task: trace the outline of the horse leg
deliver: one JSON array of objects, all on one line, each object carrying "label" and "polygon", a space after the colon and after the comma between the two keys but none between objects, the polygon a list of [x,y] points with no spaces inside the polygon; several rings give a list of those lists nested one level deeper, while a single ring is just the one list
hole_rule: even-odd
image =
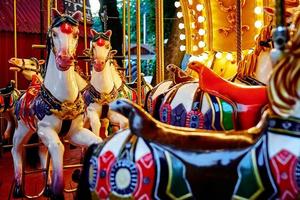
[{"label": "horse leg", "polygon": [[97,136],[99,136],[100,132],[101,125],[99,117],[99,114],[97,112],[94,108],[88,107],[87,112],[87,116],[90,122],[90,125],[94,134]]},{"label": "horse leg", "polygon": [[13,147],[11,151],[13,159],[14,165],[15,180],[14,197],[21,197],[23,196],[22,185],[22,174],[23,164],[22,159],[23,147],[22,145],[27,143],[31,136],[32,136],[33,132],[28,128],[26,126],[21,120],[20,122],[19,120],[17,129],[15,131],[13,138]]},{"label": "horse leg", "polygon": [[14,128],[15,128],[15,121],[14,117],[13,112],[12,110],[9,110],[4,113],[4,117],[7,121],[7,124],[6,129],[3,136],[3,140],[7,141],[10,140],[11,134],[12,133]]},{"label": "horse leg", "polygon": [[77,146],[83,147],[87,147],[93,144],[97,144],[102,142],[102,139],[94,134],[89,130],[85,128],[83,128],[83,123],[82,114],[75,119],[73,121],[70,128],[70,134],[69,134],[67,139],[69,139],[71,143]]},{"label": "horse leg", "polygon": [[39,149],[39,154],[41,165],[42,168],[46,170],[43,174],[46,181],[46,187],[44,191],[44,196],[49,197],[50,197],[51,191],[51,186],[50,188],[51,182],[51,178],[50,173],[52,169],[52,162],[50,162],[50,160],[48,164],[48,150],[45,146],[40,146]]},{"label": "horse leg", "polygon": [[64,146],[59,137],[57,133],[51,126],[46,123],[41,123],[40,121],[38,130],[38,134],[40,138],[46,147],[47,147],[50,154],[53,168],[52,179],[52,186],[53,198],[56,199],[64,199],[63,190],[64,190],[63,173],[63,162]]}]

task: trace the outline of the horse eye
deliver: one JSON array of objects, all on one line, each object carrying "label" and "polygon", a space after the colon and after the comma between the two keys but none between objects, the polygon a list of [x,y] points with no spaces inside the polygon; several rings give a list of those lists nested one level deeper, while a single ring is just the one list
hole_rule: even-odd
[{"label": "horse eye", "polygon": [[73,38],[76,39],[78,38],[78,34],[73,34]]},{"label": "horse eye", "polygon": [[53,33],[53,37],[57,37],[57,35],[54,31]]},{"label": "horse eye", "polygon": [[34,66],[33,62],[31,65],[32,66]]}]

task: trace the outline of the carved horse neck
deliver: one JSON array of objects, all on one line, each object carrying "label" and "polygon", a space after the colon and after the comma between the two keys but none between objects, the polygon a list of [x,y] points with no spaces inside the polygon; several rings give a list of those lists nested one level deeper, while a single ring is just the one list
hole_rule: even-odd
[{"label": "carved horse neck", "polygon": [[119,88],[124,84],[120,74],[117,70],[116,65],[115,67],[114,63],[111,63],[110,66],[112,76],[114,84],[116,88]]},{"label": "carved horse neck", "polygon": [[72,65],[69,69],[65,71],[61,71],[56,67],[57,63],[56,62],[54,53],[51,50],[49,57],[48,63],[47,64],[47,68],[46,75],[44,80],[44,84],[46,88],[50,91],[52,95],[60,101],[62,102],[65,101],[74,102],[78,96],[79,91],[75,76],[74,65]]},{"label": "carved horse neck", "polygon": [[[256,39],[255,48],[253,52],[245,57],[240,63],[239,65],[238,72],[238,76],[240,79],[240,81],[247,83],[247,78],[254,79],[266,85],[268,82],[269,77],[272,71],[272,65],[270,56],[271,46],[272,48],[271,41],[271,25],[266,25],[261,31],[258,38]],[[248,86],[250,84],[251,86],[251,82],[248,82]]]},{"label": "carved horse neck", "polygon": [[98,92],[103,93],[108,93],[112,91],[114,86],[115,86],[114,83],[112,76],[113,76],[110,67],[111,69],[111,61],[112,60],[108,59],[105,64],[105,66],[103,70],[99,72],[98,72],[93,68],[91,80],[91,84]]}]

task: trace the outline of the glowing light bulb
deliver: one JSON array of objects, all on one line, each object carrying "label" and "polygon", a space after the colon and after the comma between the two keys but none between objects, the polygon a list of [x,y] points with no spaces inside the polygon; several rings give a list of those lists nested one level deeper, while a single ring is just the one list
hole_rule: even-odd
[{"label": "glowing light bulb", "polygon": [[198,11],[202,11],[204,7],[202,4],[197,4],[196,8],[197,10]]},{"label": "glowing light bulb", "polygon": [[184,34],[180,34],[180,40],[185,40],[185,38],[186,38]]},{"label": "glowing light bulb", "polygon": [[193,0],[188,0],[189,4],[192,5],[193,5]]},{"label": "glowing light bulb", "polygon": [[249,55],[253,53],[253,49],[249,49],[251,50],[248,50],[248,53]]},{"label": "glowing light bulb", "polygon": [[184,24],[183,23],[179,23],[179,29],[184,29]]},{"label": "glowing light bulb", "polygon": [[179,1],[175,1],[174,5],[175,5],[176,8],[179,8],[180,6],[180,2]]},{"label": "glowing light bulb", "polygon": [[180,51],[185,51],[186,47],[183,45],[180,46]]},{"label": "glowing light bulb", "polygon": [[262,7],[258,7],[260,6],[256,7],[255,7],[254,11],[256,15],[257,13],[257,15],[262,13],[263,9],[262,11]]},{"label": "glowing light bulb", "polygon": [[202,36],[205,35],[205,30],[203,29],[199,29],[198,33],[200,33],[198,34]]},{"label": "glowing light bulb", "polygon": [[255,23],[255,27],[257,28],[261,28],[263,26],[263,22],[259,20],[258,19]]},{"label": "glowing light bulb", "polygon": [[227,60],[231,61],[233,59],[233,55],[231,53],[227,53],[226,58]]},{"label": "glowing light bulb", "polygon": [[199,49],[197,45],[194,45],[193,47],[193,51],[198,51],[198,49]]},{"label": "glowing light bulb", "polygon": [[199,15],[198,20],[199,23],[203,23],[205,20],[206,19],[202,16],[200,16]]},{"label": "glowing light bulb", "polygon": [[177,16],[178,18],[182,18],[183,17],[183,13],[181,12],[177,12]]},{"label": "glowing light bulb", "polygon": [[215,57],[219,59],[222,58],[222,53],[221,52],[217,52],[215,56],[217,56]]},{"label": "glowing light bulb", "polygon": [[198,44],[198,45],[200,48],[204,48],[205,46],[205,42],[204,41],[200,41]]}]

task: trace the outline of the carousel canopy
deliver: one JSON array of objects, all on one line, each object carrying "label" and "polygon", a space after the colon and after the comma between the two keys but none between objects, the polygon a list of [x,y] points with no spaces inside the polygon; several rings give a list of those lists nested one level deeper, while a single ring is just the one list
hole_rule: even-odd
[{"label": "carousel canopy", "polygon": [[[205,0],[181,0],[180,5],[182,9],[182,15],[184,19],[184,24],[181,24],[179,28],[184,28],[186,36],[186,51],[193,55],[198,55],[205,51],[216,51],[229,52],[236,51],[236,15],[237,11],[236,6],[236,0],[217,0],[213,1]],[[263,11],[263,6],[269,6],[269,1],[263,0],[241,0],[242,14],[242,38],[243,36],[242,45],[242,49],[248,49],[254,46],[255,37],[266,22],[267,18]]]}]

